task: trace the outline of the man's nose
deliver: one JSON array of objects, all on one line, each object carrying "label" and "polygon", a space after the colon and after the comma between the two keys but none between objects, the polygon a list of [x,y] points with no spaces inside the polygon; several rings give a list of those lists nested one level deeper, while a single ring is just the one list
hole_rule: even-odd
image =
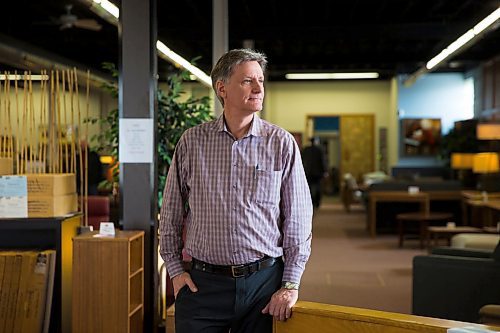
[{"label": "man's nose", "polygon": [[260,92],[263,88],[263,83],[262,83],[258,81],[254,81],[252,86],[252,90],[255,92]]}]

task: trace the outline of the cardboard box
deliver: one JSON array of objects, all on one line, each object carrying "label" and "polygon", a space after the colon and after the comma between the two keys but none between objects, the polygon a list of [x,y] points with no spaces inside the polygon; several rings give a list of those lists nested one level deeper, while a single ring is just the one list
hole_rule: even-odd
[{"label": "cardboard box", "polygon": [[69,194],[76,193],[76,179],[75,174],[67,173],[59,174],[27,174],[28,196],[32,195],[43,196],[54,196],[65,195]]},{"label": "cardboard box", "polygon": [[35,195],[28,194],[28,218],[41,217],[51,217],[64,216],[70,213],[78,211],[78,205],[76,192],[72,194],[52,196],[49,195],[45,196]]},{"label": "cardboard box", "polygon": [[0,332],[25,333],[48,333],[49,322],[51,310],[53,287],[55,271],[55,250],[47,250],[42,252],[32,251],[0,251],[0,302],[2,310],[0,313]]},{"label": "cardboard box", "polygon": [[13,173],[13,158],[7,157],[0,157],[0,176],[3,175],[12,175]]}]

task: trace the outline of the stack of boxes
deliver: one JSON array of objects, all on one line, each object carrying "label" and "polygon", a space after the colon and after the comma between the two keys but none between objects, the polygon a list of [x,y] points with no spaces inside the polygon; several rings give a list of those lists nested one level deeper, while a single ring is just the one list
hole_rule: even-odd
[{"label": "stack of boxes", "polygon": [[9,157],[1,157],[0,155],[0,176],[5,175],[12,175],[13,173],[13,158]]},{"label": "stack of boxes", "polygon": [[41,252],[27,251],[16,252],[12,251],[0,252],[0,332],[20,332],[25,333],[38,332],[48,332],[55,271],[55,262],[56,258],[54,249]]},{"label": "stack of boxes", "polygon": [[57,174],[27,174],[28,198],[28,217],[32,218],[37,217],[48,217],[63,216],[78,210],[77,204],[76,183],[75,174],[63,173]]}]

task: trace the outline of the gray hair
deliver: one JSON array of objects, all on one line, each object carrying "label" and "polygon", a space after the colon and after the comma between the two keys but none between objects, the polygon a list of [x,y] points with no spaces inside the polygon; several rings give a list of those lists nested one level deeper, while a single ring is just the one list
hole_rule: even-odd
[{"label": "gray hair", "polygon": [[212,85],[213,88],[217,97],[224,107],[224,102],[222,98],[217,94],[216,85],[217,81],[221,81],[227,83],[234,70],[234,67],[242,63],[250,61],[254,61],[258,62],[261,67],[263,72],[265,72],[267,64],[267,60],[265,54],[255,51],[251,49],[235,49],[229,51],[222,56],[218,61],[211,73]]}]

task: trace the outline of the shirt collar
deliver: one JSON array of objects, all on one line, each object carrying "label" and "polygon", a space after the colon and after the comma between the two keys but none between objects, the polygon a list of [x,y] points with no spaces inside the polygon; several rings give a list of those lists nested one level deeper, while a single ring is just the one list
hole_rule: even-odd
[{"label": "shirt collar", "polygon": [[[263,122],[257,114],[254,114],[252,122],[250,128],[248,132],[245,136],[250,136],[250,135],[258,137],[264,136],[268,135],[264,128],[262,122]],[[219,132],[229,132],[224,120],[224,115],[222,114],[215,120],[214,125],[214,130],[218,131]]]}]

